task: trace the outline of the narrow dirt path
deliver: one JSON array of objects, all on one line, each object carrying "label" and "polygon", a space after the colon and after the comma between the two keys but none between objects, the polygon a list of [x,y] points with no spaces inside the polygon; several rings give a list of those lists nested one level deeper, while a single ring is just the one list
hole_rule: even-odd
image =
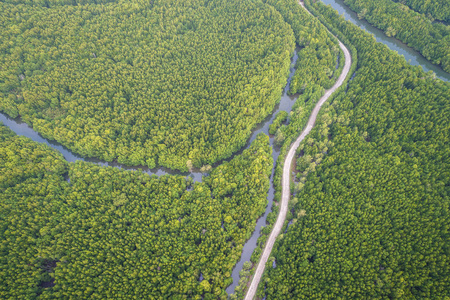
[{"label": "narrow dirt path", "polygon": [[[285,221],[288,208],[288,203],[290,196],[290,171],[292,162],[296,151],[299,145],[308,134],[314,126],[318,114],[322,106],[336,89],[340,87],[347,76],[349,72],[351,64],[351,56],[347,48],[339,41],[339,45],[344,53],[345,59],[344,67],[341,74],[333,87],[326,91],[324,95],[319,100],[312,112],[305,128],[297,139],[292,145],[285,159],[282,178],[282,194],[280,210],[277,220],[267,241],[256,270],[245,298],[247,300],[252,300],[255,296],[258,286],[275,241],[281,230]],[[303,3],[299,1],[299,4],[305,8]]]}]

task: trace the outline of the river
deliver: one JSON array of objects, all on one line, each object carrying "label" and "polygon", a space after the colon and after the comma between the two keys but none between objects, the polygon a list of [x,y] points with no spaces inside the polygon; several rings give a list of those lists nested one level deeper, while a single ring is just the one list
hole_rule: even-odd
[{"label": "river", "polygon": [[358,19],[357,14],[346,5],[343,0],[320,0],[327,5],[331,5],[334,9],[338,11],[340,15],[344,15],[345,19],[349,21],[375,36],[376,40],[388,46],[390,49],[395,51],[399,54],[404,56],[406,60],[410,62],[411,65],[418,66],[418,65],[422,66],[423,70],[427,72],[432,70],[439,79],[446,81],[450,81],[450,74],[442,70],[440,67],[433,64],[424,57],[418,52],[395,38],[386,36],[383,31],[372,26],[367,21]]},{"label": "river", "polygon": [[[107,162],[94,158],[85,158],[73,152],[64,146],[55,141],[48,140],[35,131],[26,123],[19,118],[13,119],[0,111],[0,121],[18,135],[27,137],[37,142],[45,144],[55,149],[62,154],[66,161],[70,162],[74,162],[79,160],[94,163],[98,165],[105,166],[115,167],[126,170],[139,170],[150,175],[154,175],[161,176],[166,174],[188,176],[192,177],[194,182],[201,182],[203,174],[199,169],[195,169],[191,172],[182,172],[163,167],[151,169],[144,166],[129,166],[115,162]],[[296,49],[292,58],[290,72],[287,85],[284,89],[280,102],[274,108],[272,113],[256,126],[244,147],[235,153],[229,158],[218,162],[212,165],[215,167],[226,161],[230,160],[237,155],[239,155],[246,149],[247,149],[259,133],[264,133],[269,136],[269,126],[279,111],[285,111],[290,112],[296,98],[287,94],[289,83],[294,73],[294,66],[298,58]],[[275,162],[280,151],[273,146],[273,138],[270,138],[270,144],[273,150]]]},{"label": "river", "polygon": [[[34,130],[27,124],[19,119],[12,119],[5,114],[0,112],[0,121],[18,135],[25,136],[37,142],[46,144],[60,152],[68,162],[74,162],[78,160],[94,163],[103,166],[108,166],[115,167],[126,170],[140,170],[150,175],[155,175],[160,176],[168,174],[175,175],[191,176],[195,182],[202,182],[202,174],[198,169],[191,172],[181,172],[165,168],[160,168],[150,169],[144,166],[132,167],[113,162],[106,162],[93,158],[84,158],[58,143],[54,141],[47,140]],[[270,137],[270,146],[272,147],[273,165],[268,196],[267,195],[268,203],[265,213],[257,221],[255,229],[250,238],[244,245],[241,257],[235,266],[232,273],[233,283],[227,289],[227,293],[232,293],[237,285],[239,280],[239,272],[242,268],[244,262],[250,260],[251,255],[256,247],[257,241],[261,227],[265,225],[268,214],[270,213],[274,196],[273,179],[276,161],[279,155],[280,149],[274,146],[274,137]],[[290,112],[294,104],[297,97],[287,95],[290,82],[294,73],[294,67],[298,57],[296,48],[291,61],[290,73],[279,103],[275,107],[272,113],[256,126],[248,140],[246,146],[224,161],[228,161],[248,148],[259,133],[263,133],[269,136],[269,126],[279,111],[283,111]],[[214,167],[224,162],[222,161],[212,165]]]},{"label": "river", "polygon": [[[7,126],[18,135],[25,136],[37,142],[44,143],[60,152],[68,162],[73,162],[80,160],[90,162],[104,166],[116,167],[127,170],[140,170],[150,175],[154,174],[159,176],[167,174],[176,175],[191,176],[195,182],[201,182],[203,174],[199,170],[189,173],[185,173],[165,168],[150,169],[142,166],[136,167],[132,167],[112,162],[104,162],[97,159],[89,158],[84,158],[72,152],[65,147],[53,141],[49,141],[41,136],[25,123],[17,119],[12,119],[0,112],[0,121]],[[412,65],[421,65],[424,71],[433,71],[439,79],[450,81],[450,75],[437,66],[429,62],[418,52],[399,41],[394,38],[387,37],[382,31],[374,27],[364,20],[359,20],[356,14],[345,5],[342,0],[322,0],[324,4],[329,4],[341,14],[344,14],[345,18],[375,36],[377,40],[405,57]],[[233,283],[226,290],[229,294],[233,293],[239,281],[239,272],[242,268],[245,261],[249,261],[253,252],[256,247],[256,243],[262,226],[265,226],[267,217],[271,210],[274,195],[273,178],[275,168],[273,168],[270,180],[271,184],[267,198],[268,204],[264,215],[258,219],[255,229],[251,237],[244,245],[241,257],[235,266],[232,273]],[[284,90],[279,104],[275,106],[273,113],[269,116],[255,128],[248,141],[245,147],[231,157],[227,161],[238,155],[249,146],[259,133],[264,133],[268,135],[269,126],[279,111],[283,111],[290,112],[293,105],[297,97],[288,96],[289,83],[294,73],[294,66],[297,59],[297,49],[292,59],[291,67],[288,82]],[[274,138],[271,136],[270,141],[273,151],[274,167],[279,155],[279,149],[274,146]],[[222,162],[214,164],[215,167]]]}]

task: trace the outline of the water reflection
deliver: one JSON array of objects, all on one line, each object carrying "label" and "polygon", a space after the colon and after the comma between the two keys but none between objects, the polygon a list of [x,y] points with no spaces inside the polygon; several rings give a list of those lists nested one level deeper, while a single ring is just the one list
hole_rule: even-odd
[{"label": "water reflection", "polygon": [[437,77],[445,81],[450,81],[450,74],[444,71],[439,67],[430,62],[418,52],[400,41],[392,37],[387,37],[384,32],[374,27],[364,20],[359,20],[356,13],[346,6],[343,0],[321,0],[325,5],[330,5],[342,15],[343,14],[345,18],[366,31],[374,35],[377,41],[382,43],[389,47],[390,49],[395,51],[399,54],[404,56],[406,60],[410,62],[411,65],[417,66],[421,66],[425,72],[432,71],[437,75]]}]

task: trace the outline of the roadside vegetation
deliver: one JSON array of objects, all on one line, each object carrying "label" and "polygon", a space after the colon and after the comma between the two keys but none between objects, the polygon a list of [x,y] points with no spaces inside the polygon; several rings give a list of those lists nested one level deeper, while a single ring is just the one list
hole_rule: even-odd
[{"label": "roadside vegetation", "polygon": [[295,36],[296,45],[300,48],[298,54],[295,73],[291,81],[289,93],[292,94],[308,92],[308,90],[315,89],[330,88],[340,73],[340,69],[336,68],[339,54],[339,48],[336,40],[330,35],[322,24],[315,18],[303,10],[296,0],[264,0],[265,3],[275,8],[283,17],[285,21],[291,26]]},{"label": "roadside vegetation", "polygon": [[[239,299],[244,298],[248,282],[253,274],[254,270],[279,212],[278,206],[281,196],[281,178],[284,160],[290,145],[298,136],[306,124],[311,113],[317,102],[323,94],[324,90],[332,86],[341,73],[344,65],[344,54],[335,50],[340,48],[337,41],[316,18],[307,13],[296,0],[269,0],[265,2],[280,12],[284,19],[292,28],[296,37],[296,43],[299,48],[298,55],[298,61],[295,66],[296,70],[290,84],[290,94],[294,94],[298,97],[290,113],[280,112],[269,127],[269,134],[275,134],[275,144],[281,148],[275,169],[273,182],[275,191],[274,200],[271,213],[267,216],[267,225],[262,230],[255,249],[251,257],[251,264],[246,264],[240,274],[241,278],[234,294],[231,295],[231,299]],[[327,70],[334,70],[330,73],[324,72]]]},{"label": "roadside vegetation", "polygon": [[433,73],[424,73],[420,68],[411,66],[401,57],[375,41],[373,37],[345,20],[329,7],[307,1],[309,9],[345,43],[353,46],[357,52],[357,72],[347,89],[340,92],[322,116],[323,124],[313,129],[311,140],[307,139],[299,149],[296,169],[297,179],[302,184],[293,191],[292,224],[278,242],[274,254],[276,268],[268,265],[265,280],[260,284],[259,296],[266,295],[267,299],[320,299],[329,298],[376,299],[389,298],[393,299],[418,298],[442,299],[449,297],[450,255],[450,200],[449,193],[450,179],[449,118],[449,98],[450,84],[434,78]]}]

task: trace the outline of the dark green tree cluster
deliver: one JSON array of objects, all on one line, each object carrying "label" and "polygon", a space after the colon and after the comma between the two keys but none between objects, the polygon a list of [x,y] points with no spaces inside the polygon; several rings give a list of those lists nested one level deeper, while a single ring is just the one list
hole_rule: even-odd
[{"label": "dark green tree cluster", "polygon": [[416,11],[427,15],[427,16],[438,20],[450,22],[450,0],[431,0],[427,1],[419,0],[393,0],[393,1],[401,3],[407,6]]},{"label": "dark green tree cluster", "polygon": [[[450,175],[450,84],[433,78],[432,73],[424,73],[420,68],[412,67],[401,57],[375,41],[373,37],[345,20],[329,7],[316,4],[311,6],[322,20],[343,33],[358,51],[358,71],[346,92],[341,92],[323,116],[324,124],[313,129],[311,140],[306,140],[299,154],[298,171],[309,172],[307,179],[297,192],[293,225],[279,242],[275,251],[276,269],[269,268],[265,283],[267,299],[443,299],[450,297]],[[332,140],[326,145],[322,145],[328,138]]]},{"label": "dark green tree cluster", "polygon": [[41,299],[69,298],[80,299],[183,299],[187,297],[194,299],[214,299],[226,297],[224,289],[230,282],[230,273],[241,253],[244,242],[251,234],[258,216],[264,211],[272,164],[271,151],[267,135],[259,135],[249,148],[240,155],[214,169],[202,182],[193,184],[183,176],[164,176],[160,177],[82,162],[67,165],[59,154],[47,147],[14,135],[4,127],[0,126],[0,262],[0,298]]},{"label": "dark green tree cluster", "polygon": [[286,121],[288,117],[288,113],[285,111],[281,111],[277,113],[277,114],[269,127],[269,134],[271,134],[272,135],[276,133],[277,129],[279,129],[282,124]]},{"label": "dark green tree cluster", "polygon": [[296,71],[290,83],[290,93],[292,94],[304,92],[305,88],[314,84],[327,88],[331,87],[333,83],[339,75],[340,70],[336,68],[339,52],[339,48],[337,42],[328,32],[325,27],[312,16],[305,11],[299,4],[297,0],[265,0],[264,2],[274,7],[283,17],[286,22],[291,26],[295,36],[297,44],[300,48],[296,65]]},{"label": "dark green tree cluster", "polygon": [[[401,3],[396,3],[390,0],[343,0],[353,10],[358,13],[358,18],[363,18],[376,27],[384,31],[387,36],[395,37],[421,53],[422,55],[433,63],[441,66],[446,72],[450,72],[450,26],[439,23],[432,23],[426,15],[413,11],[407,6]],[[446,9],[450,9],[449,5]]]},{"label": "dark green tree cluster", "polygon": [[153,1],[136,1],[132,0],[104,5],[59,6],[45,7],[0,2],[0,109],[13,117],[19,116],[44,136],[55,140],[81,155],[132,165],[163,166],[186,171],[189,159],[196,168],[228,157],[244,145],[253,128],[269,114],[278,100],[287,77],[290,59],[295,43],[292,31],[277,11],[268,5],[257,1],[194,0],[182,1],[167,0]]}]

